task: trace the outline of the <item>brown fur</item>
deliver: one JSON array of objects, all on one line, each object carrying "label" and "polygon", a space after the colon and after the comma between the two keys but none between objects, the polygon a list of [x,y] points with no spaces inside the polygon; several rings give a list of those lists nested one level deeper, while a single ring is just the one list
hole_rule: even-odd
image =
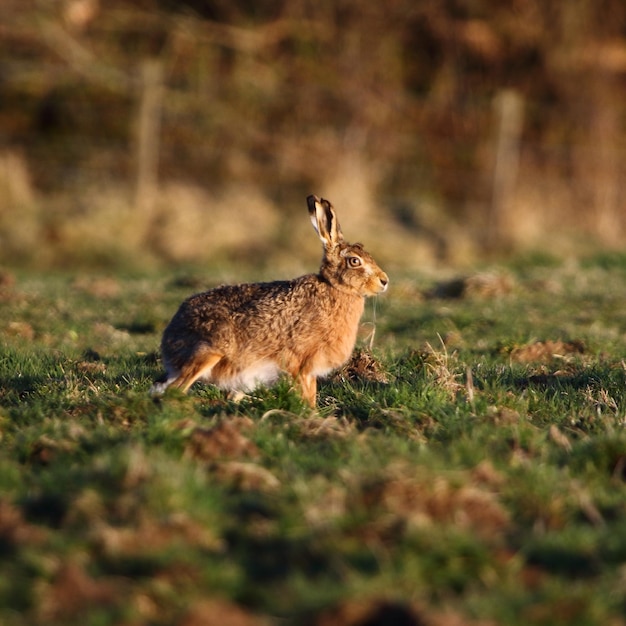
[{"label": "brown fur", "polygon": [[288,281],[223,286],[191,297],[183,303],[165,330],[161,345],[166,371],[166,381],[154,385],[153,392],[161,392],[171,384],[185,391],[197,380],[203,380],[232,391],[246,391],[261,383],[272,383],[281,371],[293,377],[302,396],[311,406],[315,406],[316,379],[343,364],[351,355],[364,305],[364,297],[375,295],[385,290],[388,282],[387,276],[360,244],[351,245],[344,241],[334,210],[328,201],[311,196],[307,200],[312,221],[324,246],[324,257],[318,274],[310,274]]}]

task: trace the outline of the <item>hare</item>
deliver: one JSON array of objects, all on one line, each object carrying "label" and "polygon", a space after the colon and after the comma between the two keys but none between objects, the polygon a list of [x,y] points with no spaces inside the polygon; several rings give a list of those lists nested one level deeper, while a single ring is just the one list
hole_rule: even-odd
[{"label": "hare", "polygon": [[292,376],[303,399],[314,409],[316,402],[317,378],[327,374],[347,361],[353,350],[366,296],[374,296],[387,290],[388,277],[361,244],[345,243],[334,209],[329,201],[311,195],[306,199],[311,220],[323,245],[324,253],[319,272],[288,280],[260,283],[222,286],[193,296],[184,301],[164,331],[161,346],[166,374],[152,386],[152,394],[160,394],[171,385],[186,392],[195,381],[201,380],[238,394],[250,391],[260,384],[273,384],[284,371]]}]

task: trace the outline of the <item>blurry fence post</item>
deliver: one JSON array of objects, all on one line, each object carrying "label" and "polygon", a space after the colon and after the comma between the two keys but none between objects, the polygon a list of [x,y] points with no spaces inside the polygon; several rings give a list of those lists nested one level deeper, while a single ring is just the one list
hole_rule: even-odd
[{"label": "blurry fence post", "polygon": [[140,212],[147,226],[152,214],[158,183],[158,168],[160,143],[159,138],[160,133],[163,92],[163,75],[162,64],[156,60],[146,60],[141,67],[141,85],[140,100],[136,132],[136,173],[135,204],[136,210]]},{"label": "blurry fence post", "polygon": [[488,250],[506,247],[510,242],[510,238],[507,232],[507,214],[510,210],[511,200],[514,195],[519,163],[520,144],[523,122],[523,99],[516,91],[509,89],[498,93],[494,100],[494,112],[496,120],[495,154],[494,158],[491,201],[488,210],[487,221],[485,233],[485,245]]}]

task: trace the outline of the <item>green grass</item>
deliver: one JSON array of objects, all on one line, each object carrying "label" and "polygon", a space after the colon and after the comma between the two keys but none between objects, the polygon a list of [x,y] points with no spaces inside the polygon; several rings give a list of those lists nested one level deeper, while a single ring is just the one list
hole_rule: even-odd
[{"label": "green grass", "polygon": [[[626,264],[623,257],[604,255],[573,265],[515,263],[504,275],[480,275],[499,289],[469,289],[448,298],[437,277],[396,277],[388,296],[377,301],[373,370],[361,369],[365,358],[320,385],[318,412],[306,409],[285,380],[234,405],[213,388],[196,386],[188,397],[173,393],[156,402],[147,393],[159,373],[159,335],[183,297],[211,282],[172,276],[93,278],[83,276],[19,274],[0,294],[0,622],[7,626],[29,625],[184,624],[219,613],[261,624],[380,623],[402,615],[427,624],[626,624],[626,306]],[[372,322],[375,313],[370,303],[363,321]]]}]

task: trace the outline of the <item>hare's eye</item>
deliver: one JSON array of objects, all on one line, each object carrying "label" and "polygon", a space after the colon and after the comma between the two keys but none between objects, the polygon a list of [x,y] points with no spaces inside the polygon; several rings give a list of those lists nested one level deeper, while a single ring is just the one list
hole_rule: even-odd
[{"label": "hare's eye", "polygon": [[358,267],[362,265],[362,259],[356,256],[349,256],[347,260],[350,267],[354,268]]}]

